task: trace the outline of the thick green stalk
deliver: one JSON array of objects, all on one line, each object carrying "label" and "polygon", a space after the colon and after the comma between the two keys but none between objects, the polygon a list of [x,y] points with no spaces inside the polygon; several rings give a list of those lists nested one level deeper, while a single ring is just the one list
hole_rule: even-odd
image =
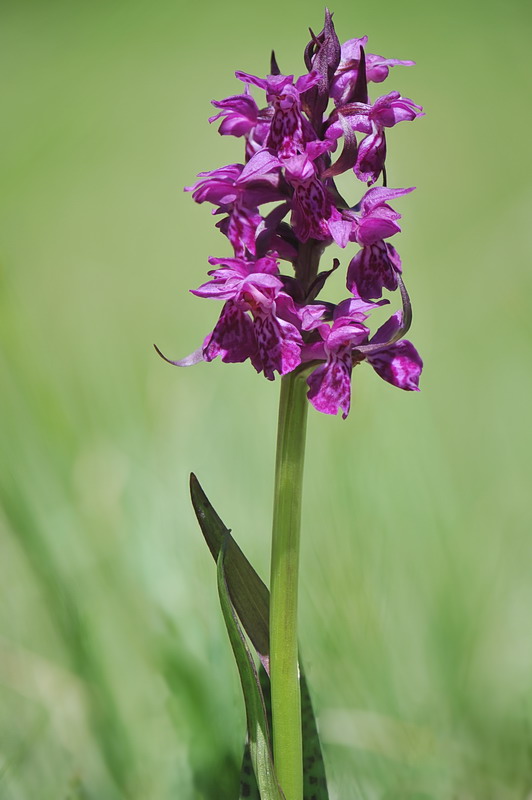
[{"label": "thick green stalk", "polygon": [[297,623],[299,551],[302,487],[308,401],[306,397],[307,386],[303,377],[291,373],[282,378],[279,410],[272,541],[270,619],[270,668],[272,707],[274,761],[278,780],[287,800],[302,800],[303,788],[301,713],[298,661]]}]

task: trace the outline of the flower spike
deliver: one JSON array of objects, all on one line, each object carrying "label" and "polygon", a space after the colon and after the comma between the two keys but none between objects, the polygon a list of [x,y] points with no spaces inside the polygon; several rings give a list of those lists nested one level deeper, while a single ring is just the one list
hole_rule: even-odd
[{"label": "flower spike", "polygon": [[[226,258],[210,258],[209,279],[192,292],[197,296],[222,301],[218,320],[200,348],[185,358],[171,362],[156,348],[162,358],[180,367],[220,358],[227,363],[248,361],[269,380],[296,371],[306,373],[311,404],[322,413],[349,413],[351,369],[366,360],[384,380],[406,390],[417,390],[422,363],[412,344],[404,339],[412,318],[410,299],[403,282],[401,257],[389,239],[400,232],[400,215],[390,204],[414,188],[388,188],[386,170],[387,134],[399,122],[412,121],[423,115],[423,108],[393,89],[372,100],[367,88],[388,78],[391,67],[414,65],[412,61],[385,58],[370,52],[367,35],[339,43],[331,13],[326,8],[323,29],[316,35],[312,31],[303,56],[307,72],[298,77],[282,74],[275,52],[271,51],[269,76],[257,76],[241,71],[235,72],[245,90],[212,103],[217,112],[209,121],[219,123],[219,133],[244,140],[242,162],[199,173],[197,182],[188,188],[196,202],[212,204],[217,227],[229,242],[232,254]],[[351,297],[337,304],[319,297],[330,286],[329,275],[340,268],[340,260],[334,257],[331,269],[319,270],[320,257],[332,242],[347,251],[356,246],[347,259],[346,284]],[[372,335],[366,323],[373,309],[388,302],[383,293],[400,291],[402,307]],[[338,176],[350,172],[360,192],[342,197],[334,181]],[[384,186],[374,185],[382,174]]]}]

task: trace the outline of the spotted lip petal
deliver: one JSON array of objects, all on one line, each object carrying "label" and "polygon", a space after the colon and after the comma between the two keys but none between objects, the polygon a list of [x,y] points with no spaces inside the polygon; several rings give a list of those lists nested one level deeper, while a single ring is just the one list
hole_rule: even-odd
[{"label": "spotted lip petal", "polygon": [[357,161],[354,168],[355,173],[358,179],[369,184],[375,183],[378,179],[384,167],[387,151],[386,138],[384,130],[375,128],[374,131],[363,139],[359,146]]},{"label": "spotted lip petal", "polygon": [[419,391],[419,380],[423,366],[422,360],[413,344],[407,340],[401,340],[388,347],[367,356],[367,360],[380,377],[391,384],[406,391]]},{"label": "spotted lip petal", "polygon": [[384,289],[392,291],[396,290],[398,286],[398,277],[401,271],[401,259],[392,244],[379,240],[362,248],[349,263],[347,278],[347,288],[355,295],[367,301],[380,298]]},{"label": "spotted lip petal", "polygon": [[352,365],[350,348],[346,346],[342,352],[337,352],[330,358],[329,362],[318,367],[307,379],[309,389],[307,396],[314,408],[319,412],[334,415],[341,409],[343,418],[347,418],[350,408],[351,380]]},{"label": "spotted lip petal", "polygon": [[326,325],[320,326],[319,331],[323,339],[326,357],[326,362],[315,369],[306,380],[309,387],[308,399],[317,410],[325,413],[336,415],[341,408],[343,419],[347,417],[350,408],[351,374],[353,364],[352,353],[353,345],[367,339],[368,330],[362,323],[354,321],[349,324],[343,318],[334,322],[330,328]]}]

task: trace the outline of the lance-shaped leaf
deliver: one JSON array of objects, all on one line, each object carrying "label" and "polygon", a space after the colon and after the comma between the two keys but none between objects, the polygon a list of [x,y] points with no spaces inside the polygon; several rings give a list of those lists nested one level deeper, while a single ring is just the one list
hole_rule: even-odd
[{"label": "lance-shaped leaf", "polygon": [[246,558],[204,493],[195,475],[191,473],[190,480],[191,496],[196,515],[205,539],[213,558],[217,563],[222,544],[225,540],[226,551],[225,560],[225,569],[231,601],[242,624],[267,672],[269,673],[269,591]]},{"label": "lance-shaped leaf", "polygon": [[259,790],[253,769],[250,748],[249,739],[247,736],[242,762],[240,776],[240,789],[239,800],[261,800]]},{"label": "lance-shaped leaf", "polygon": [[328,793],[325,768],[316,720],[311,700],[305,673],[300,663],[300,679],[301,701],[303,748],[303,794],[304,800],[328,800]]},{"label": "lance-shaped leaf", "polygon": [[217,561],[218,589],[221,607],[233,652],[238,669],[245,702],[249,748],[253,769],[261,797],[265,800],[284,800],[284,796],[278,784],[274,769],[270,743],[269,729],[266,717],[266,711],[256,666],[230,596],[225,569],[226,547],[230,533],[224,536]]},{"label": "lance-shaped leaf", "polygon": [[[246,558],[204,493],[196,477],[191,473],[190,484],[192,501],[200,527],[214,559],[218,562],[223,545],[224,551],[223,563],[225,583],[232,610],[236,615],[259,656],[262,666],[259,670],[259,690],[266,713],[266,721],[271,731],[269,671],[269,591]],[[303,667],[300,659],[300,680],[302,715],[304,779],[304,800],[328,800],[324,762],[314,713]],[[258,791],[254,775],[249,771],[253,744],[248,733],[241,773],[241,797],[256,800]],[[262,800],[270,800],[266,794]]]}]

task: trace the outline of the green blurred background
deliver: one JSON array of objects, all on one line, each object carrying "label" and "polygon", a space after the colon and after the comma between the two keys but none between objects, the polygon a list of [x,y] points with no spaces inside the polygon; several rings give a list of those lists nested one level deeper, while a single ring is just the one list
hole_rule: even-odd
[{"label": "green blurred background", "polygon": [[[186,485],[192,469],[260,573],[267,579],[278,383],[265,382],[249,365],[202,365],[186,371],[173,370],[154,355],[152,341],[176,358],[198,347],[220,308],[186,292],[203,281],[208,256],[229,253],[208,212],[180,190],[199,172],[240,159],[241,144],[209,128],[210,100],[239,91],[234,69],[265,75],[272,45],[283,70],[300,74],[308,26],[321,29],[322,3],[273,0],[263,6],[138,0],[2,1],[0,27],[2,91],[0,280],[1,330],[0,791],[1,800],[233,800],[245,723],[239,688],[217,602],[213,565],[193,518]],[[371,52],[417,61],[415,69],[395,69],[386,85],[426,106],[427,117],[390,132],[389,185],[419,187],[399,202],[405,230],[397,241],[414,307],[412,337],[426,360],[421,394],[394,391],[364,365],[355,371],[352,413],[346,422],[310,411],[301,581],[301,642],[320,718],[333,800],[507,800],[532,796],[531,390],[531,348],[530,9],[528,2],[338,2],[333,8],[340,40],[369,34]]]}]

